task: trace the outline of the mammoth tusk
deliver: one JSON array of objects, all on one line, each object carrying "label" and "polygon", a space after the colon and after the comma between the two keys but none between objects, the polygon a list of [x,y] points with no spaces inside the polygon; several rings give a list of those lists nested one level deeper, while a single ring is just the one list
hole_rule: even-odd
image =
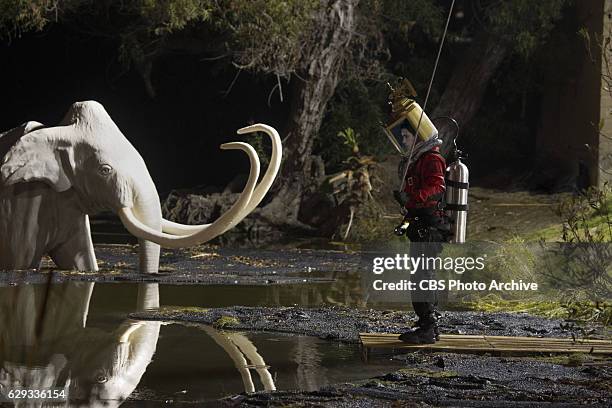
[{"label": "mammoth tusk", "polygon": [[136,237],[154,242],[166,248],[178,248],[197,245],[208,241],[223,233],[244,218],[245,210],[248,206],[254,192],[260,170],[260,166],[259,159],[253,147],[245,143],[237,142],[222,144],[221,148],[226,150],[235,149],[239,149],[245,151],[249,157],[250,161],[250,171],[246,186],[239,198],[233,206],[205,229],[198,230],[187,235],[172,235],[157,231],[138,220],[131,208],[127,207],[122,208],[117,212],[126,229]]},{"label": "mammoth tusk", "polygon": [[[272,143],[272,152],[270,162],[266,172],[257,186],[248,204],[241,214],[236,217],[237,221],[230,224],[227,229],[231,228],[255,209],[262,200],[270,188],[276,177],[280,167],[282,156],[282,143],[279,134],[273,127],[263,124],[257,124],[242,128],[237,131],[238,134],[244,134],[262,131],[269,135]],[[193,225],[186,225],[162,219],[162,231],[166,233],[182,236],[183,235],[189,235],[209,228],[211,224]]]}]

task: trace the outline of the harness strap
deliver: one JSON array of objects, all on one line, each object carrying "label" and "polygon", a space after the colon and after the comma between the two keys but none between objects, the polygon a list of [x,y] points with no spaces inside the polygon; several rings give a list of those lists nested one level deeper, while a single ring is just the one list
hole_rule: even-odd
[{"label": "harness strap", "polygon": [[444,193],[442,192],[431,195],[431,196],[428,197],[428,201],[439,201],[444,197]]},{"label": "harness strap", "polygon": [[469,187],[469,183],[464,182],[460,182],[446,179],[445,182],[447,186],[454,187],[460,189],[468,189]]},{"label": "harness strap", "polygon": [[447,203],[445,207],[446,210],[457,211],[468,211],[468,205],[466,204],[449,204]]}]

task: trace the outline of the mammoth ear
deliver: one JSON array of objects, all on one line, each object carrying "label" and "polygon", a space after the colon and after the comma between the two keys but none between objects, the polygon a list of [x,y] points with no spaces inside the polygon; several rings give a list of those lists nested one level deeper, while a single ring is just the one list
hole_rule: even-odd
[{"label": "mammoth ear", "polygon": [[54,190],[61,192],[69,189],[72,185],[71,180],[74,174],[74,156],[72,144],[57,136],[58,128],[46,128],[31,132],[20,138],[18,142],[7,153],[0,168],[0,175],[2,182],[6,185],[36,181],[41,181],[50,185]]}]

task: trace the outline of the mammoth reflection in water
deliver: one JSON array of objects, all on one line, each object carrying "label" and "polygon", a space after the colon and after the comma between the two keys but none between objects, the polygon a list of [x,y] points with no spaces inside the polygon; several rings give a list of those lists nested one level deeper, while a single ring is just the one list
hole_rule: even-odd
[{"label": "mammoth reflection in water", "polygon": [[[156,348],[161,322],[126,320],[111,332],[87,326],[88,311],[94,283],[69,282],[57,285],[26,285],[0,289],[0,384],[5,390],[20,387],[28,389],[57,388],[65,389],[71,405],[96,406],[115,400],[117,405],[135,389],[151,360]],[[137,310],[159,307],[158,284],[140,284],[138,290]]]},{"label": "mammoth reflection in water", "polygon": [[[0,391],[17,388],[34,389],[65,388],[70,406],[118,406],[134,391],[151,361],[156,349],[162,322],[126,319],[112,331],[87,326],[89,306],[95,283],[75,282],[51,285],[25,285],[0,289]],[[241,376],[247,392],[255,391],[249,369],[255,367],[266,390],[275,390],[274,384],[264,361],[248,338],[238,333],[223,333],[205,326],[205,331],[229,354]],[[139,284],[136,311],[159,307],[159,292],[157,284]],[[250,365],[246,365],[246,357],[250,361]]]}]

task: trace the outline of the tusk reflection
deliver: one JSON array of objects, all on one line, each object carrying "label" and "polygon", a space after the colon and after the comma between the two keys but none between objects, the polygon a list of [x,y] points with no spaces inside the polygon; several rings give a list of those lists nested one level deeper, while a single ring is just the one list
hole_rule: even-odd
[{"label": "tusk reflection", "polygon": [[258,374],[265,391],[275,391],[276,389],[272,376],[263,358],[258,352],[253,343],[243,334],[236,332],[222,332],[209,326],[203,326],[202,329],[223,349],[233,361],[242,378],[245,392],[250,393],[256,392],[249,368],[255,368]]}]

